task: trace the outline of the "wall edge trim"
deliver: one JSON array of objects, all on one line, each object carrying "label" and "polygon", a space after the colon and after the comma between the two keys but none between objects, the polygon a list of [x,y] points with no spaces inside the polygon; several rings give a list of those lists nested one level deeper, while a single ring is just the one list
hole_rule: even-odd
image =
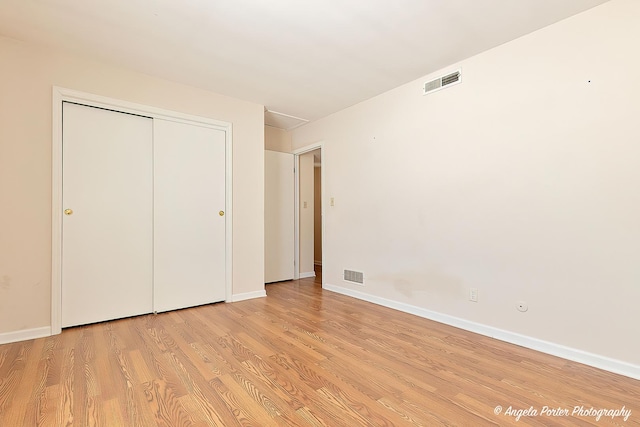
[{"label": "wall edge trim", "polygon": [[350,289],[330,284],[323,284],[324,289],[414,315],[506,342],[572,361],[576,362],[617,374],[640,380],[640,365],[634,364],[547,341],[490,326],[434,311]]},{"label": "wall edge trim", "polygon": [[52,335],[50,325],[49,326],[36,328],[19,330],[10,332],[0,333],[0,344],[7,344],[22,341],[40,338],[47,337]]},{"label": "wall edge trim", "polygon": [[267,296],[265,290],[261,290],[259,291],[248,292],[246,293],[233,294],[230,302],[237,302],[252,299],[258,298],[265,297]]}]

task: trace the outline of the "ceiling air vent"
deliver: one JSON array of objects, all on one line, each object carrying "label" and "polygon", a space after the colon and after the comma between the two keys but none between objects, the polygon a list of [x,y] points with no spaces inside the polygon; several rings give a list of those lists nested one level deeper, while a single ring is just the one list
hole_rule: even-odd
[{"label": "ceiling air vent", "polygon": [[424,83],[423,94],[427,95],[426,94],[434,92],[444,88],[448,86],[460,83],[461,79],[461,72],[462,71],[458,70],[454,72],[441,77],[431,81]]}]

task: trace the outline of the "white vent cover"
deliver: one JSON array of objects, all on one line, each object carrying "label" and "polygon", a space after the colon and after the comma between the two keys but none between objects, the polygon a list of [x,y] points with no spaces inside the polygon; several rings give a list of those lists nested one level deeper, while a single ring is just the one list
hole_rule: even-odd
[{"label": "white vent cover", "polygon": [[461,69],[454,72],[446,75],[425,83],[423,89],[423,94],[425,95],[442,89],[448,86],[454,85],[461,82]]},{"label": "white vent cover", "polygon": [[363,273],[361,272],[350,270],[345,269],[343,278],[346,281],[359,284],[363,284],[364,282],[363,277]]}]

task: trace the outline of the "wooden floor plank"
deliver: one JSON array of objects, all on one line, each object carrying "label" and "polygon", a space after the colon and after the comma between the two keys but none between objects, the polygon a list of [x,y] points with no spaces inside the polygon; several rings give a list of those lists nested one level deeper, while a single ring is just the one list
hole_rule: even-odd
[{"label": "wooden floor plank", "polygon": [[[0,426],[222,426],[495,426],[518,425],[541,426],[640,426],[640,381],[547,355],[321,289],[320,277],[267,285],[267,297],[228,304],[221,303],[67,329],[61,335],[0,346]],[[551,407],[572,409],[581,405],[587,409],[630,409],[629,419],[591,416],[528,416],[504,415],[505,410]],[[500,404],[501,414],[494,413]]]}]

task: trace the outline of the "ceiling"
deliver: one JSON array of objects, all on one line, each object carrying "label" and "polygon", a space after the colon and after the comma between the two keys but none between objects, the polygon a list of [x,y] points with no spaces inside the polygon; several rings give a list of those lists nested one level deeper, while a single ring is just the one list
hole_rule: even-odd
[{"label": "ceiling", "polygon": [[608,0],[244,0],[0,0],[0,35],[36,43],[264,105],[268,124],[287,129],[315,120],[486,50],[603,3]]}]

